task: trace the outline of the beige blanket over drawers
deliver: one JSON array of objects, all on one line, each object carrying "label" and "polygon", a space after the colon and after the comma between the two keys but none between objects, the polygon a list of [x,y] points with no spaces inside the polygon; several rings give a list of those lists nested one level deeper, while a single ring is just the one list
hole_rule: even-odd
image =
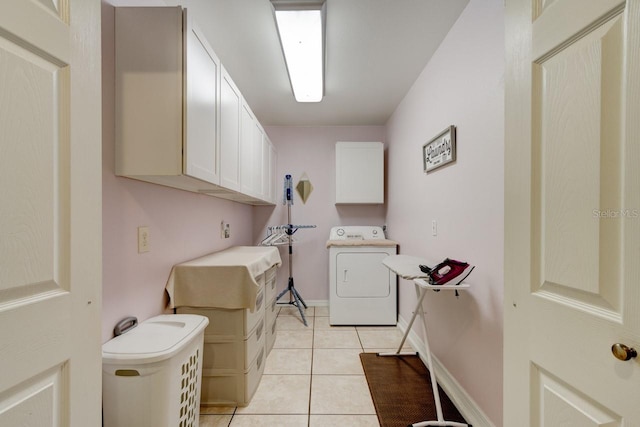
[{"label": "beige blanket over drawers", "polygon": [[254,279],[273,266],[281,266],[281,259],[277,247],[255,246],[237,246],[176,265],[172,269],[166,287],[169,298],[169,307],[203,307],[236,309],[249,308],[252,312],[255,308],[256,298],[260,286]]}]

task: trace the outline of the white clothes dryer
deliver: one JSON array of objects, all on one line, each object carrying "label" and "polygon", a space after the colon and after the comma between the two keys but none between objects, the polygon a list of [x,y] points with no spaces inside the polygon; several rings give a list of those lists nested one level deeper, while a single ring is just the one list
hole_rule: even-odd
[{"label": "white clothes dryer", "polygon": [[329,264],[330,272],[329,321],[331,325],[397,325],[397,276],[381,263],[384,258],[397,254],[397,242],[386,239],[382,227],[376,226],[339,226],[332,228],[327,246],[329,250],[330,260]]}]

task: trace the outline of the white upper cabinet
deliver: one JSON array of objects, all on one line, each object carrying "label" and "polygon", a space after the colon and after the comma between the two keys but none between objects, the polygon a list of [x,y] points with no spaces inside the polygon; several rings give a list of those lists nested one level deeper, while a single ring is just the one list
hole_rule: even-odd
[{"label": "white upper cabinet", "polygon": [[336,142],[336,204],[384,204],[384,150],[382,142]]},{"label": "white upper cabinet", "polygon": [[218,78],[220,63],[208,44],[180,7],[162,8],[134,8],[116,8],[116,174],[195,191],[212,189],[219,183],[217,138],[218,108]]},{"label": "white upper cabinet", "polygon": [[141,179],[153,180],[157,178],[182,175],[183,103],[183,41],[182,34],[183,18],[181,8],[115,8],[115,74],[116,174]]},{"label": "white upper cabinet", "polygon": [[224,67],[222,67],[221,82],[220,126],[221,130],[220,147],[220,154],[222,160],[220,164],[220,182],[221,186],[233,190],[240,191],[240,118],[242,102],[242,96]]},{"label": "white upper cabinet", "polygon": [[200,30],[185,9],[184,14],[184,26],[185,30],[184,43],[185,52],[184,59],[184,68],[186,76],[184,83],[186,98],[184,120],[186,124],[184,138],[184,168],[185,174],[216,185],[220,182],[219,171],[219,125],[220,62]]},{"label": "white upper cabinet", "polygon": [[260,125],[203,34],[186,10],[179,7],[118,7],[115,14],[116,90],[116,174],[145,181],[251,204],[272,204],[265,197],[261,181],[254,176],[263,172],[262,145],[256,147]]}]

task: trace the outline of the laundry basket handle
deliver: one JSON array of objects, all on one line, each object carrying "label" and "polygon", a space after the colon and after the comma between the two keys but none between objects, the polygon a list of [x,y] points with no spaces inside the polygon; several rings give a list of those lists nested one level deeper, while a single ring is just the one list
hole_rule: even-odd
[{"label": "laundry basket handle", "polygon": [[130,316],[125,318],[118,322],[114,329],[114,335],[117,336],[121,335],[136,327],[138,325],[138,321],[136,317]]}]

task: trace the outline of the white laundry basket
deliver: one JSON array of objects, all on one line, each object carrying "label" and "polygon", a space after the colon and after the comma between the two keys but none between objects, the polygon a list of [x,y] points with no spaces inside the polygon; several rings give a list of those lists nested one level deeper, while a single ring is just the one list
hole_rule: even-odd
[{"label": "white laundry basket", "polygon": [[103,360],[103,407],[104,427],[198,427],[201,383],[204,330],[209,321],[205,316],[176,314],[159,316],[146,320],[130,331],[107,342],[102,346]]}]

